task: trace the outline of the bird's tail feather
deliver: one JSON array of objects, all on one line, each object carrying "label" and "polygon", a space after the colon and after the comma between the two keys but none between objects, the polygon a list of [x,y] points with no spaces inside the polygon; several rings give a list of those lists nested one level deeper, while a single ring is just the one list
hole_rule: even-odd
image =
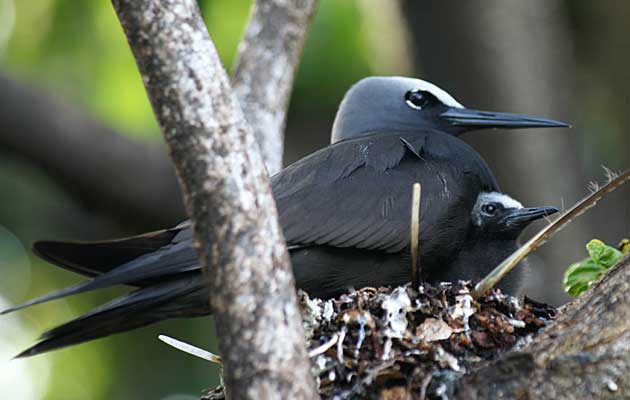
[{"label": "bird's tail feather", "polygon": [[140,235],[112,240],[84,242],[38,241],[33,246],[33,252],[39,257],[55,265],[89,277],[101,275],[120,265],[130,261],[142,255],[156,250],[170,243],[173,239],[185,226],[147,233]]},{"label": "bird's tail feather", "polygon": [[199,275],[192,275],[149,287],[139,289],[103,305],[79,317],[53,329],[43,334],[40,342],[20,353],[16,358],[28,357],[56,349],[92,340],[144,326],[171,318],[207,315],[210,311],[203,278]]},{"label": "bird's tail feather", "polygon": [[74,285],[39,297],[7,309],[0,311],[0,315],[10,313],[28,307],[64,297],[119,284],[142,286],[154,282],[157,277],[163,278],[169,275],[186,274],[188,269],[196,269],[196,253],[188,251],[186,242],[170,245],[170,241],[177,230],[171,230],[118,240],[98,242],[37,242],[34,246],[35,253],[42,258],[56,265],[87,276],[92,276],[92,279]]}]

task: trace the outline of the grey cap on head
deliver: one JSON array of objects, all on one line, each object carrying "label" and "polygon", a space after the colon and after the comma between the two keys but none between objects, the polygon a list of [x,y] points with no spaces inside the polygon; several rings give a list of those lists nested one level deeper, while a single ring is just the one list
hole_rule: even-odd
[{"label": "grey cap on head", "polygon": [[428,82],[419,79],[395,76],[390,77],[382,76],[375,76],[362,79],[347,91],[339,107],[333,126],[331,137],[331,144],[342,140],[359,137],[386,131],[406,131],[420,128],[426,124],[418,110],[411,107],[406,103],[405,96],[409,91],[420,90],[429,92],[447,107],[463,108],[463,106],[442,89]]},{"label": "grey cap on head", "polygon": [[552,127],[565,127],[570,126],[565,123],[548,119],[515,114],[475,110],[466,108],[445,91],[433,84],[419,79],[395,76],[389,77],[379,76],[365,78],[356,83],[345,95],[336,115],[331,135],[331,143],[381,133],[387,134],[425,130],[437,131],[456,136],[471,130],[503,128],[509,129]]}]

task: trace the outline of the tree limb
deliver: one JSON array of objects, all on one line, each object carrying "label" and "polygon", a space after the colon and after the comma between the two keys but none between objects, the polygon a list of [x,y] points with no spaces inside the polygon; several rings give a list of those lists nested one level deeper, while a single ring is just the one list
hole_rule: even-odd
[{"label": "tree limb", "polygon": [[[185,217],[178,184],[171,163],[162,147],[147,145],[131,140],[80,111],[57,99],[0,75],[0,149],[22,157],[48,173],[81,202],[89,207],[105,212],[129,226],[148,228],[159,228],[175,224]],[[284,129],[291,91],[309,26],[317,6],[318,0],[293,0],[286,2],[274,0],[259,0],[255,4],[245,35],[241,43],[232,80],[235,91],[261,148],[269,173],[273,174],[282,168]]]},{"label": "tree limb", "polygon": [[185,216],[184,208],[179,195],[179,187],[171,164],[163,147],[146,145],[129,139],[67,104],[14,81],[0,73],[0,150],[21,156],[44,170],[63,184],[64,188],[68,190],[83,203],[90,207],[105,211],[123,220],[128,225],[140,225],[157,228],[174,224]]},{"label": "tree limb", "polygon": [[317,394],[306,352],[300,314],[297,304],[290,264],[263,162],[255,140],[243,115],[194,0],[112,0],[137,62],[152,104],[180,178],[187,208],[194,221],[193,226],[202,264],[208,273],[211,305],[216,319],[219,346],[224,364],[224,380],[228,395],[233,398],[316,398]]},{"label": "tree limb", "polygon": [[240,101],[241,106],[261,148],[262,155],[270,175],[279,171],[282,167],[285,122],[291,91],[309,26],[319,0],[292,0],[288,1],[270,0],[257,0],[253,8],[251,17],[244,37],[239,46],[237,59],[232,80],[233,87]]},{"label": "tree limb", "polygon": [[499,360],[466,376],[461,380],[457,394],[457,399],[617,399],[630,397],[630,344],[630,256],[627,255],[596,285],[572,303],[565,306],[560,312],[555,322],[541,333],[523,352],[514,352]]}]

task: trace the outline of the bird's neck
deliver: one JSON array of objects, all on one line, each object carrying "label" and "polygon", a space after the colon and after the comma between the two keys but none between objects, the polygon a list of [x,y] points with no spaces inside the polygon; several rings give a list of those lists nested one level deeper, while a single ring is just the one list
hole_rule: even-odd
[{"label": "bird's neck", "polygon": [[[507,240],[497,239],[481,238],[469,243],[464,247],[453,264],[453,269],[461,273],[462,279],[477,281],[484,277],[517,249],[517,244],[516,240]],[[499,286],[509,293],[516,294],[520,289],[522,281],[522,268],[517,268],[510,274],[504,280]]]}]

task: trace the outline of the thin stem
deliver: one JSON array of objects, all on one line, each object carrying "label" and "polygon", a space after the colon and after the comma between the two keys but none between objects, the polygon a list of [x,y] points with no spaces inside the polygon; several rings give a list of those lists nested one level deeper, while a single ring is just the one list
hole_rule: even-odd
[{"label": "thin stem", "polygon": [[421,272],[421,268],[419,263],[420,249],[419,237],[420,221],[420,211],[421,191],[421,187],[420,183],[415,183],[413,186],[412,207],[411,214],[411,256],[412,278],[412,282],[415,289],[420,285]]}]

